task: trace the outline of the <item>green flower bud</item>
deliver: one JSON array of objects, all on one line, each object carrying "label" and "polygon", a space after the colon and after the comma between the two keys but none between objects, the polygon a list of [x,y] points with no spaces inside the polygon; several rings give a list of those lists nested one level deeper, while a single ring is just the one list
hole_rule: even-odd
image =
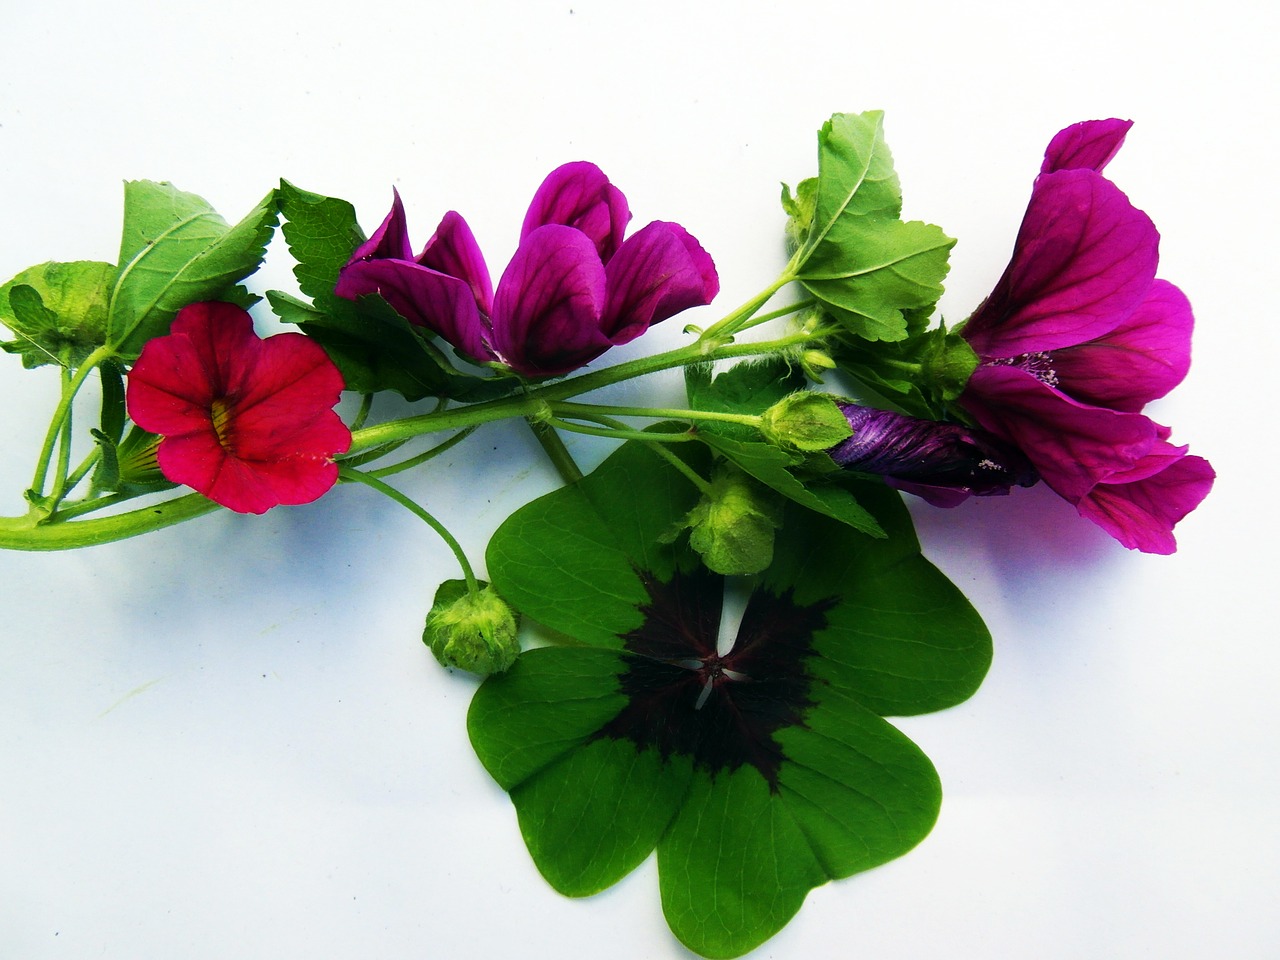
[{"label": "green flower bud", "polygon": [[746,575],[760,572],[771,564],[775,531],[782,520],[776,497],[732,464],[717,465],[708,492],[685,518],[681,528],[689,528],[690,546],[699,553],[709,570],[725,575]]},{"label": "green flower bud", "polygon": [[768,441],[783,448],[809,452],[824,450],[849,438],[852,432],[848,422],[834,398],[826,394],[811,392],[798,392],[783,398],[763,413],[760,430]]},{"label": "green flower bud", "polygon": [[799,358],[799,362],[807,377],[815,382],[822,383],[824,374],[828,371],[836,368],[836,362],[826,351],[811,348],[803,351]]},{"label": "green flower bud", "polygon": [[483,676],[506,671],[514,662],[520,652],[517,636],[517,619],[511,608],[485,583],[477,593],[468,593],[466,581],[453,580],[444,582],[437,592],[432,608],[426,619],[422,640],[445,667],[458,667]]}]

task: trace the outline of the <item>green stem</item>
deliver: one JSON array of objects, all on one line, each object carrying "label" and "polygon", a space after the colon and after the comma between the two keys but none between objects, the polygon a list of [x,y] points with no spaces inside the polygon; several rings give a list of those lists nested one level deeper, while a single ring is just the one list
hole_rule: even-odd
[{"label": "green stem", "polygon": [[12,518],[0,516],[0,548],[33,551],[50,551],[92,546],[124,539],[163,528],[217,510],[219,505],[198,494],[193,493],[184,496],[112,516],[72,522],[57,522],[61,517],[57,514],[49,521],[41,521],[38,517],[30,516]]},{"label": "green stem", "polygon": [[704,331],[700,334],[699,342],[716,345],[732,338],[754,314],[780,290],[796,278],[797,260],[794,256],[777,279],[772,284]]},{"label": "green stem", "polygon": [[548,404],[554,413],[571,418],[595,419],[600,416],[630,416],[657,419],[698,420],[734,423],[755,428],[760,427],[761,419],[758,415],[735,414],[723,412],[668,408],[645,408],[588,404],[561,401]]},{"label": "green stem", "polygon": [[366,393],[362,395],[361,404],[349,428],[354,431],[363,427],[369,415],[374,399],[374,393]]},{"label": "green stem", "polygon": [[472,427],[460,431],[451,437],[421,453],[398,463],[385,466],[375,470],[369,471],[369,475],[380,478],[392,475],[417,466],[447,451],[472,434],[476,428]]},{"label": "green stem", "polygon": [[564,483],[570,485],[578,482],[583,478],[583,474],[554,427],[544,419],[527,417],[526,422],[559,474]]},{"label": "green stem", "polygon": [[735,332],[740,332],[795,313],[814,305],[816,301],[812,298],[806,298],[787,306],[755,316],[740,325]]},{"label": "green stem", "polygon": [[100,363],[112,355],[111,349],[105,346],[100,346],[91,353],[72,377],[64,383],[59,402],[56,407],[37,460],[36,468],[31,488],[38,495],[42,495],[47,474],[54,451],[54,447],[62,433],[64,423],[69,416],[71,405],[76,395],[91,371]]},{"label": "green stem", "polygon": [[479,586],[471,566],[460,544],[439,520],[406,495],[370,474],[343,465],[339,467],[340,479],[361,483],[381,493],[403,506],[429,525],[441,538],[455,555],[466,581],[468,593],[473,596],[479,594]]},{"label": "green stem", "polygon": [[537,417],[546,412],[545,403],[562,400],[631,379],[664,370],[709,360],[728,359],[774,353],[810,341],[812,333],[797,332],[774,340],[725,345],[706,351],[697,343],[535,388],[526,395],[513,396],[380,423],[354,432],[350,453],[429,433],[475,426],[515,416]]},{"label": "green stem", "polygon": [[[59,434],[57,464],[50,499],[50,506],[54,509],[66,493],[71,454],[74,407],[68,404]],[[69,373],[64,369],[64,389],[70,382]]]},{"label": "green stem", "polygon": [[95,444],[94,449],[88,453],[82,462],[68,475],[65,486],[64,495],[75,489],[78,485],[96,464],[101,456],[101,448]]},{"label": "green stem", "polygon": [[[711,491],[710,484],[679,457],[668,448],[665,443],[654,441],[655,433],[646,432],[639,438],[651,452],[666,460],[689,480],[703,495],[709,495]],[[625,425],[606,416],[591,417],[604,426],[621,430],[628,430]],[[685,439],[688,435],[673,435]]]},{"label": "green stem", "polygon": [[551,418],[547,422],[560,429],[572,432],[618,440],[637,440],[649,443],[658,442],[664,443],[689,441],[694,439],[694,435],[688,432],[676,433],[653,433],[621,427],[590,427],[580,423]]}]

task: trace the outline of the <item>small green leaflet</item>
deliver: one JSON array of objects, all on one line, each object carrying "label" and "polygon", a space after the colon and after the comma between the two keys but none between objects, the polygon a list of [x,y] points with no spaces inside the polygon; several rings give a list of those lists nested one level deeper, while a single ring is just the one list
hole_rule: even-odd
[{"label": "small green leaflet", "polygon": [[180,308],[194,302],[221,299],[231,291],[231,299],[241,302],[233,287],[258,269],[277,221],[275,191],[268,194],[245,218],[232,227],[206,201],[167,182],[131,181],[125,183],[125,207],[118,273],[112,290],[107,322],[107,343],[126,361],[135,358],[147,340],[167,333],[170,321]]},{"label": "small green leaflet", "polygon": [[934,225],[900,220],[901,192],[884,137],[880,110],[864,114],[835,114],[819,131],[819,172],[816,189],[807,181],[798,188],[795,197],[784,191],[783,204],[792,218],[787,234],[800,246],[794,261],[799,281],[848,332],[868,340],[897,341],[908,335],[908,314],[927,313],[941,296],[952,240]]},{"label": "small green leaflet", "polygon": [[[991,659],[990,635],[960,592],[923,557],[898,495],[876,484],[859,493],[889,536],[875,540],[812,512],[789,505],[770,567],[744,583],[751,594],[733,648],[721,656],[716,646],[725,580],[702,569],[687,545],[660,542],[662,533],[692,507],[698,492],[672,467],[642,444],[629,443],[583,480],[517,510],[494,535],[487,556],[492,584],[520,612],[575,642],[525,652],[508,673],[488,678],[476,693],[467,720],[472,743],[485,768],[510,793],[528,849],[544,878],[567,896],[589,896],[620,880],[656,849],[663,911],[676,937],[705,957],[735,957],[759,945],[788,923],[812,888],[900,856],[925,837],[937,816],[941,793],[935,769],[918,748],[882,717],[932,712],[961,702],[979,686]],[[680,445],[691,467],[705,473],[709,453],[694,445]]]}]

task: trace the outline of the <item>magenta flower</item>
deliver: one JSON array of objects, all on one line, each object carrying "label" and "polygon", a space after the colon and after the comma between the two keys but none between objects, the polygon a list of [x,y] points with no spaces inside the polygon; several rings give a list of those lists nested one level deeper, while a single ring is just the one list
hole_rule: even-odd
[{"label": "magenta flower", "polygon": [[190,304],[179,312],[168,335],[148,341],[128,376],[127,404],[129,415],[141,428],[163,436],[157,451],[158,464],[166,479],[190,486],[210,499],[237,512],[259,514],[276,505],[310,503],[331,488],[338,478],[334,456],[349,449],[352,436],[333,409],[345,384],[337,368],[318,344],[300,333],[282,333],[263,340],[255,334],[250,316],[238,306],[220,302]]},{"label": "magenta flower", "polygon": [[420,254],[414,258],[408,238],[404,210],[397,192],[390,212],[373,236],[355,252],[340,274],[335,293],[348,299],[378,293],[406,319],[439,335],[475,362],[498,362],[523,375],[534,377],[565,374],[591,361],[613,346],[634,340],[652,325],[691,307],[709,303],[718,291],[718,278],[712,259],[679,224],[655,221],[623,240],[630,214],[625,197],[594,164],[579,162],[559,166],[541,184],[525,217],[519,247],[494,290],[487,266],[470,229],[459,213],[448,211]]},{"label": "magenta flower", "polygon": [[1039,480],[1035,470],[1019,450],[980,430],[957,424],[921,419],[894,412],[845,403],[839,405],[854,434],[827,451],[835,463],[846,469],[885,477],[890,485],[923,498],[936,506],[953,507],[971,496],[1006,495],[1012,486],[1031,486]]},{"label": "magenta flower", "polygon": [[981,426],[1021,448],[1049,486],[1128,547],[1166,554],[1175,549],[1171,528],[1205,497],[1215,476],[1207,462],[1167,443],[1168,431],[1140,413],[1147,402],[1163,396],[1183,379],[1188,369],[1193,318],[1187,298],[1172,284],[1156,279],[1159,236],[1153,224],[1100,172],[1119,149],[1131,122],[1110,120],[1079,123],[1060,132],[1051,142],[1016,241],[1012,260],[992,293],[960,330],[981,360],[959,401]]}]

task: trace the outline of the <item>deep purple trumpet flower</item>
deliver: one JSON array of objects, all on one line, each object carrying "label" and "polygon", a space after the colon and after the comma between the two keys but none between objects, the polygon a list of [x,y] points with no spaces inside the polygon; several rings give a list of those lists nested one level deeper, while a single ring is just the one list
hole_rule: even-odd
[{"label": "deep purple trumpet flower", "polygon": [[695,239],[678,224],[654,221],[624,240],[630,214],[625,197],[593,163],[575,162],[554,169],[539,188],[524,220],[519,247],[494,290],[486,264],[467,222],[456,212],[448,211],[420,254],[414,258],[408,238],[404,209],[397,192],[387,218],[341,271],[335,293],[349,299],[377,293],[405,318],[436,333],[476,362],[498,362],[527,377],[561,375],[582,366],[614,346],[635,339],[651,326],[686,309],[709,303],[720,287],[714,263]]},{"label": "deep purple trumpet flower", "polygon": [[1051,142],[1016,241],[1011,262],[992,293],[960,330],[981,361],[958,401],[982,427],[1023,450],[1048,485],[1126,546],[1160,554],[1175,551],[1172,527],[1206,497],[1215,476],[1208,462],[1166,442],[1170,431],[1140,413],[1147,402],[1163,396],[1183,379],[1188,369],[1193,318],[1189,302],[1176,286],[1156,278],[1159,235],[1151,221],[1101,172],[1120,147],[1132,122],[1113,120],[1081,122],[1058,133]]},{"label": "deep purple trumpet flower", "polygon": [[938,506],[953,507],[971,495],[983,496],[1007,494],[1012,486],[1031,486],[1039,479],[1034,467],[1020,451],[981,430],[960,425],[916,418],[898,413],[843,403],[839,405],[854,435],[827,451],[835,463],[847,469],[882,476],[894,487],[915,494]]}]

